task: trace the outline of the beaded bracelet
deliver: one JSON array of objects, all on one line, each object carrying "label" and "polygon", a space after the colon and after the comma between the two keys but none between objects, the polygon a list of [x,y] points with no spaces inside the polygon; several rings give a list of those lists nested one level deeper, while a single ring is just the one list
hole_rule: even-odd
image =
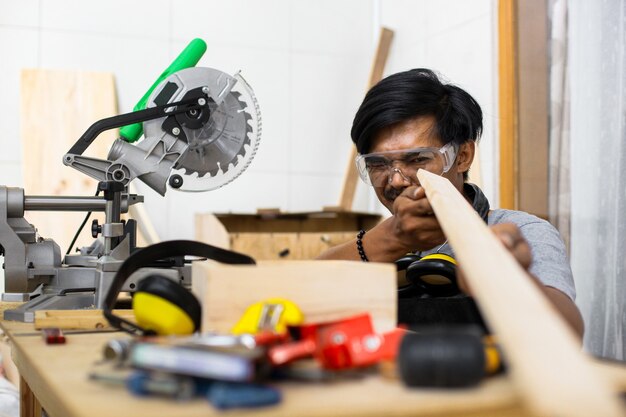
[{"label": "beaded bracelet", "polygon": [[361,259],[364,262],[369,262],[369,260],[366,255],[363,248],[362,239],[366,232],[366,231],[362,229],[358,232],[356,242],[357,249]]}]

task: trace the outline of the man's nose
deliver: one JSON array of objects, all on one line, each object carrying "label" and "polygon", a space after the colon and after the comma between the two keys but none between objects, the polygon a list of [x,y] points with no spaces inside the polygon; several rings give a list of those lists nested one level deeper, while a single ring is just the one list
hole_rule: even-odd
[{"label": "man's nose", "polygon": [[407,184],[411,185],[411,180],[405,176],[399,168],[394,167],[390,170],[388,183],[394,187],[406,186]]}]

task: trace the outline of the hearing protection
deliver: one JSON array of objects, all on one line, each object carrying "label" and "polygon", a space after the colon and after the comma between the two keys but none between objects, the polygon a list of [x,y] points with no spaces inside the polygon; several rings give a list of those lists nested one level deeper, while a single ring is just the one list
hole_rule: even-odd
[{"label": "hearing protection", "polygon": [[246,255],[194,241],[178,240],[158,243],[136,251],[125,260],[115,275],[105,299],[103,314],[112,326],[136,335],[175,335],[190,334],[200,329],[201,321],[201,305],[197,298],[189,291],[177,283],[166,277],[157,273],[148,276],[139,282],[135,291],[132,304],[137,324],[114,315],[112,311],[118,295],[127,279],[137,270],[167,258],[186,256],[196,256],[230,264],[255,264],[254,259]]},{"label": "hearing protection", "polygon": [[420,257],[414,254],[410,254],[403,257],[396,261],[397,271],[405,271],[403,284],[398,287],[398,294],[400,298],[407,298],[416,297],[425,294],[437,297],[444,297],[454,295],[460,293],[456,278],[456,260],[450,256],[442,253],[435,253]]}]

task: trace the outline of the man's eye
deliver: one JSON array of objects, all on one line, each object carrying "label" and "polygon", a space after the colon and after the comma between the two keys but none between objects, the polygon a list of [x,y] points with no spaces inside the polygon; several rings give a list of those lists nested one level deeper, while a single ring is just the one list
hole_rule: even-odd
[{"label": "man's eye", "polygon": [[432,158],[426,155],[418,154],[419,155],[414,155],[410,157],[405,160],[407,163],[416,164],[421,164],[429,162]]},{"label": "man's eye", "polygon": [[366,162],[367,168],[374,169],[386,167],[387,165],[386,161],[382,160],[370,160]]}]

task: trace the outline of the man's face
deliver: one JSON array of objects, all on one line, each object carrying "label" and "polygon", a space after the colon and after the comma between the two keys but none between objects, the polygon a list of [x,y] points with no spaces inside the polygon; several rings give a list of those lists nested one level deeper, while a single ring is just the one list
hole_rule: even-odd
[{"label": "man's face", "polygon": [[[372,145],[368,153],[383,152],[414,149],[415,148],[439,148],[444,145],[435,132],[435,118],[431,116],[421,116],[381,129],[373,140]],[[383,205],[392,211],[393,202],[408,186],[419,185],[417,178],[410,178],[397,172],[389,174],[389,180],[383,185],[374,187],[377,196]],[[462,189],[462,173],[459,173],[456,160],[449,171],[442,175],[447,178],[459,189]]]}]

